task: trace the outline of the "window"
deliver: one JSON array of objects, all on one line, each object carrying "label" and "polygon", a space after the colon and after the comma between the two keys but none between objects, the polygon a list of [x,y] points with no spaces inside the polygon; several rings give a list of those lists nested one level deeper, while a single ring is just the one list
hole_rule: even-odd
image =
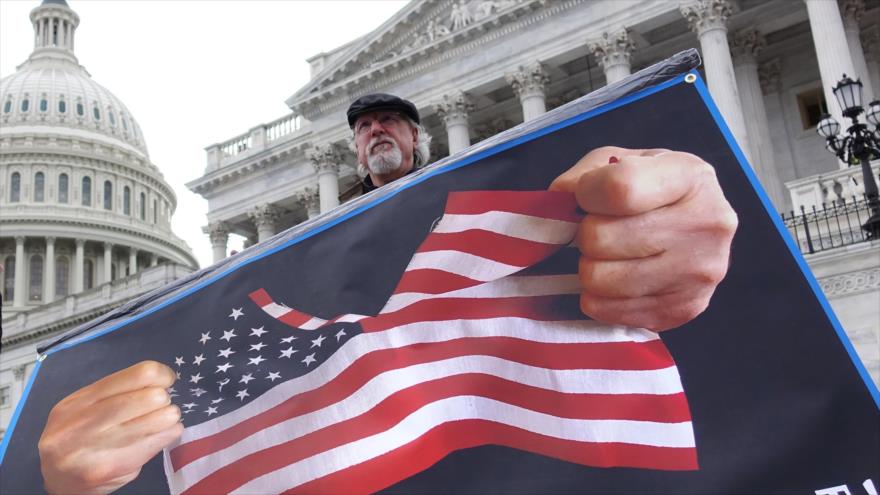
[{"label": "window", "polygon": [[90,177],[83,177],[82,182],[82,198],[81,202],[82,206],[91,206],[91,181]]},{"label": "window", "polygon": [[115,117],[113,112],[112,111],[108,111],[108,118],[111,125],[115,127],[116,123]]},{"label": "window", "polygon": [[4,113],[10,113],[11,111],[12,106],[12,102],[11,100],[7,100],[4,104]]},{"label": "window", "polygon": [[11,302],[14,298],[14,292],[15,264],[15,256],[9,256],[5,259],[4,266],[4,293],[5,297],[4,301]]},{"label": "window", "polygon": [[153,224],[156,224],[158,220],[158,206],[157,201],[155,198],[153,201]]},{"label": "window", "polygon": [[43,258],[39,255],[33,255],[30,260],[29,281],[29,301],[42,301],[43,276]]},{"label": "window", "polygon": [[41,112],[46,112],[48,109],[48,99],[47,101],[45,94],[41,99],[40,101],[39,108]]},{"label": "window", "polygon": [[146,217],[146,197],[144,193],[142,192],[139,197],[140,198],[139,209],[140,215],[140,220],[145,221]]},{"label": "window", "polygon": [[70,259],[65,256],[60,256],[56,258],[55,272],[56,270],[56,280],[55,295],[63,297],[69,294]]},{"label": "window", "polygon": [[9,407],[12,405],[11,400],[11,386],[0,387],[0,407]]},{"label": "window", "polygon": [[85,116],[84,115],[84,107],[82,103],[81,102],[77,102],[76,107],[76,112],[79,117]]},{"label": "window", "polygon": [[93,115],[95,120],[100,120],[101,116],[100,115],[100,111],[98,107],[94,105],[93,110]]},{"label": "window", "polygon": [[803,92],[797,95],[797,100],[804,131],[815,127],[824,115],[828,113],[827,105],[824,98],[824,94],[821,88],[817,88]]},{"label": "window", "polygon": [[112,203],[112,184],[109,180],[104,182],[103,206],[105,210],[113,210]]},{"label": "window", "polygon": [[117,267],[115,263],[112,263],[111,266],[111,275],[110,280],[116,280],[117,276]]},{"label": "window", "polygon": [[124,115],[122,117],[122,125],[124,130],[127,131],[128,129],[128,125]]},{"label": "window", "polygon": [[58,103],[58,112],[64,114],[62,113],[66,113],[66,103],[62,98]]},{"label": "window", "polygon": [[21,184],[20,175],[18,172],[14,172],[11,177],[10,192],[10,202],[15,203],[20,201],[20,194]]},{"label": "window", "polygon": [[126,216],[131,214],[131,192],[129,187],[125,185],[123,193],[123,212]]},{"label": "window", "polygon": [[20,108],[21,110],[21,112],[27,112],[29,109],[29,99],[26,98],[22,100]]},{"label": "window", "polygon": [[45,175],[41,172],[36,172],[34,179],[34,202],[43,202],[45,193]]},{"label": "window", "polygon": [[94,262],[90,259],[86,259],[84,262],[84,289],[86,290],[90,289],[94,287]]},{"label": "window", "polygon": [[58,182],[58,202],[64,204],[68,203],[68,174],[63,173],[59,175]]}]

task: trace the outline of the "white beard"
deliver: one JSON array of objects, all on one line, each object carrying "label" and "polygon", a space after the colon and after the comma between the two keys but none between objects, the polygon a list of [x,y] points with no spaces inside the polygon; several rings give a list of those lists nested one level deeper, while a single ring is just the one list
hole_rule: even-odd
[{"label": "white beard", "polygon": [[[395,171],[402,165],[402,152],[394,141],[387,141],[392,145],[390,149],[373,154],[368,154],[367,159],[367,164],[369,171],[378,175],[386,175]],[[376,144],[372,139],[367,148],[369,151]]]}]

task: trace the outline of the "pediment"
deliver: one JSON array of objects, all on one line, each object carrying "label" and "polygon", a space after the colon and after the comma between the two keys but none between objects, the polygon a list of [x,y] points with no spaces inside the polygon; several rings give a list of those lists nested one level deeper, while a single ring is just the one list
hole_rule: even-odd
[{"label": "pediment", "polygon": [[548,0],[414,0],[385,22],[382,26],[345,47],[303,87],[287,100],[288,107],[310,119],[315,110],[317,101],[327,98],[343,89],[355,94],[360,81],[380,79],[388,72],[414,59],[419,59],[451,49],[467,40],[486,35],[491,31],[545,4]]}]

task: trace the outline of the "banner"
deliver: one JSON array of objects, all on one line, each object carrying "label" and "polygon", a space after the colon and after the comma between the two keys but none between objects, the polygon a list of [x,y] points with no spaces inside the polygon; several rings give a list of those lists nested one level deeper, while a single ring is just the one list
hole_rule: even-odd
[{"label": "banner", "polygon": [[[875,493],[880,485],[880,398],[804,262],[693,69],[699,61],[692,50],[485,141],[126,306],[71,333],[45,350],[1,448],[0,489],[5,495],[42,490],[37,443],[50,409],[64,396],[109,373],[146,359],[164,362],[179,374],[171,395],[183,411],[184,435],[119,493],[269,493],[287,491],[306,493]],[[577,251],[569,246],[581,215],[571,195],[547,191],[548,184],[591,149],[608,145],[636,148],[668,148],[697,154],[715,167],[722,189],[740,218],[729,271],[705,313],[681,327],[661,334],[592,322],[578,310]]]}]

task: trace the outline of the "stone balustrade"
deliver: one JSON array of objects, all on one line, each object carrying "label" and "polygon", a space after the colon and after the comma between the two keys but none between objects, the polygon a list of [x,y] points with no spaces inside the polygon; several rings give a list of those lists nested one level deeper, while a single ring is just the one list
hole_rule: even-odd
[{"label": "stone balustrade", "polygon": [[207,156],[207,172],[214,171],[233,161],[240,155],[249,152],[263,150],[284,138],[296,134],[303,126],[303,118],[292,113],[266,124],[262,124],[254,127],[247,132],[206,148]]},{"label": "stone balustrade", "polygon": [[[807,210],[811,210],[813,206],[820,208],[825,204],[839,202],[844,199],[849,202],[855,197],[861,200],[864,193],[864,182],[860,166],[850,166],[848,168],[786,182],[791,198],[794,211],[798,212],[802,206]],[[871,165],[875,180],[880,181],[877,177],[880,172],[880,161],[874,160]]]}]

